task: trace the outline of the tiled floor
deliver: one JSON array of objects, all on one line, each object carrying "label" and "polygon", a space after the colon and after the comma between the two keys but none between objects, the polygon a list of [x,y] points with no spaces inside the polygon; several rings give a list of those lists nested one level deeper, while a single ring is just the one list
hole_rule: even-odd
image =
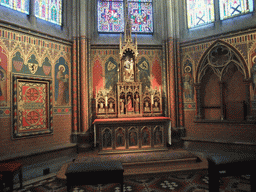
[{"label": "tiled floor", "polygon": [[[168,191],[173,192],[208,192],[208,175],[206,170],[202,171],[190,171],[179,173],[181,172],[166,174],[168,173],[139,177],[134,176],[132,177],[124,177],[124,192],[164,192]],[[66,192],[65,180],[60,180],[55,177],[51,177],[46,179],[29,184],[24,186],[24,189],[20,190],[16,190],[13,192],[38,192],[36,191],[45,192]],[[220,192],[250,192],[250,184],[249,180],[250,176],[243,175],[239,177],[225,177],[220,180]],[[111,184],[103,185],[99,184],[94,186],[78,186],[72,189],[75,192],[120,192],[120,184]]]}]

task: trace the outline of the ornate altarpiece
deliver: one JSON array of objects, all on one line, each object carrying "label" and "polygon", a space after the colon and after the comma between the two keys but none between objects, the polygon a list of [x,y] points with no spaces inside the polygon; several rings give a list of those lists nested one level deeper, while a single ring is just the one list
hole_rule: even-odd
[{"label": "ornate altarpiece", "polygon": [[116,85],[116,89],[110,90],[99,90],[96,94],[96,115],[97,119],[93,122],[94,126],[94,146],[96,147],[97,140],[96,135],[98,130],[99,137],[100,153],[112,153],[129,152],[151,150],[166,150],[167,136],[167,130],[170,130],[170,119],[166,117],[157,117],[162,115],[162,97],[160,89],[149,89],[148,87],[142,93],[142,82],[140,82],[139,71],[137,65],[138,59],[137,36],[132,41],[130,21],[127,17],[126,22],[124,36],[124,40],[122,43],[122,35],[120,35],[120,50],[119,54],[120,62],[118,68],[118,81]]},{"label": "ornate altarpiece", "polygon": [[142,83],[139,78],[139,71],[137,65],[138,51],[137,42],[137,38],[136,36],[133,42],[131,35],[131,27],[128,18],[125,27],[124,40],[122,43],[122,35],[120,35],[119,55],[120,61],[118,69],[118,83],[116,84],[116,88],[117,92],[113,92],[113,90],[108,90],[104,89],[97,92],[96,97],[96,114],[97,118],[103,118],[126,117],[139,117],[146,116],[144,117],[155,116],[162,116],[162,99],[161,90],[155,89],[149,89],[148,86],[142,94]]}]

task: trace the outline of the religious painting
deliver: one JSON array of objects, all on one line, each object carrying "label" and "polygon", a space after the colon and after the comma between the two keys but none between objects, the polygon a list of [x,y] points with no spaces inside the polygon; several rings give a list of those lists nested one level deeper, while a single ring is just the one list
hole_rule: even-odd
[{"label": "religious painting", "polygon": [[13,100],[12,98],[13,106],[12,116],[13,120],[13,138],[19,138],[35,136],[45,134],[50,134],[53,132],[52,121],[52,104],[51,106],[52,97],[51,88],[52,84],[50,79],[25,76],[23,75],[13,74],[12,78],[13,82],[12,84],[13,94]]},{"label": "religious painting", "polygon": [[65,59],[61,57],[58,61],[58,62],[55,66],[55,105],[58,106],[65,106],[69,104],[69,69],[67,64],[66,63]]},{"label": "religious painting", "polygon": [[251,71],[252,79],[253,93],[254,98],[253,98],[255,102],[256,98],[256,64],[253,64]]},{"label": "religious painting", "polygon": [[115,131],[116,141],[116,148],[121,147],[125,147],[125,130],[123,128],[119,128],[115,130],[116,132]]},{"label": "religious painting", "polygon": [[147,59],[143,57],[143,59],[142,57],[138,63],[139,77],[141,83],[142,81],[142,92],[145,92],[146,88],[150,89],[151,85],[150,76],[150,67],[149,62],[146,60]]},{"label": "religious painting", "polygon": [[138,145],[138,138],[137,129],[133,128],[132,127],[129,131],[129,147],[133,147]]},{"label": "religious painting", "polygon": [[151,141],[150,137],[151,139],[150,129],[148,127],[144,127],[141,131],[141,136],[142,140],[141,138],[142,146],[150,146]]},{"label": "religious painting", "polygon": [[112,137],[111,130],[107,128],[104,130],[103,129],[102,138],[102,148],[111,148],[112,146]]},{"label": "religious painting", "polygon": [[157,126],[154,130],[154,145],[162,145],[163,143],[163,129],[161,127]]},{"label": "religious painting", "polygon": [[7,106],[7,57],[3,52],[2,47],[0,47],[0,106]]},{"label": "religious painting", "polygon": [[105,66],[105,88],[111,90],[116,91],[116,86],[115,86],[118,81],[118,63],[111,57],[106,61]]},{"label": "religious painting", "polygon": [[184,102],[193,102],[194,100],[194,95],[193,78],[193,74],[192,63],[188,60],[186,60],[186,61],[183,68],[183,86]]}]

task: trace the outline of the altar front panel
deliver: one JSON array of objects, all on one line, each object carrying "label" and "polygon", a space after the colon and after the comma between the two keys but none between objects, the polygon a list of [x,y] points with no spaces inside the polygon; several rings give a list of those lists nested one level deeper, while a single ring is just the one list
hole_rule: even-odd
[{"label": "altar front panel", "polygon": [[99,153],[122,153],[133,152],[152,151],[167,150],[167,144],[168,140],[167,136],[170,123],[169,118],[161,117],[154,118],[137,118],[129,119],[125,118],[109,119],[97,119],[94,121],[95,129],[95,134],[98,133],[98,137],[97,141],[99,144]]}]

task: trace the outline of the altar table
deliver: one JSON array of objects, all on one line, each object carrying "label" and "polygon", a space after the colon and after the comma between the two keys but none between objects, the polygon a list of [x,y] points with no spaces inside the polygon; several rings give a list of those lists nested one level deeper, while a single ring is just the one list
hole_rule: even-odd
[{"label": "altar table", "polygon": [[167,142],[171,145],[171,123],[169,117],[139,117],[137,118],[121,118],[101,119],[97,119],[93,122],[94,126],[94,146],[95,148],[98,141],[99,143],[99,153],[118,153],[133,152],[146,151],[167,150]]}]

